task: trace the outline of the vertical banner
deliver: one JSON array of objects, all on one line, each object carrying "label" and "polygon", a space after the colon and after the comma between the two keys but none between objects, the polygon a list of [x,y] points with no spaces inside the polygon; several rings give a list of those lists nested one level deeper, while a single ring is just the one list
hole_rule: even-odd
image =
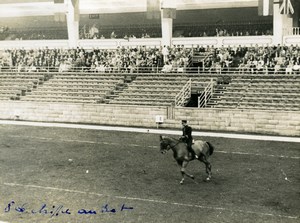
[{"label": "vertical banner", "polygon": [[258,15],[261,16],[268,16],[273,15],[273,8],[274,0],[258,0]]},{"label": "vertical banner", "polygon": [[147,19],[159,19],[160,17],[160,0],[147,0],[147,11],[146,16],[147,14]]},{"label": "vertical banner", "polygon": [[66,22],[66,17],[65,13],[59,13],[61,12],[57,13],[54,13],[54,21],[59,22]]},{"label": "vertical banner", "polygon": [[64,7],[64,0],[55,0],[52,2],[54,2],[56,9],[58,9],[54,14],[54,21],[59,22],[64,22],[66,21],[66,17],[65,12],[62,11],[64,10],[60,9]]},{"label": "vertical banner", "polygon": [[294,8],[291,0],[281,0],[280,2],[280,6],[279,10],[281,14],[284,14],[289,15],[294,14],[295,10],[294,12]]},{"label": "vertical banner", "polygon": [[176,9],[172,8],[166,8],[162,9],[163,11],[163,18],[167,18],[176,19]]},{"label": "vertical banner", "polygon": [[80,14],[79,9],[79,0],[71,0],[72,4],[74,8],[74,21],[77,21],[78,23]]}]

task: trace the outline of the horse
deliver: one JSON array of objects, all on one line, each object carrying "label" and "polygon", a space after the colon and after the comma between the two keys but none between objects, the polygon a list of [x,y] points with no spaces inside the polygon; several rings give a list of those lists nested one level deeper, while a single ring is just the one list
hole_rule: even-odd
[{"label": "horse", "polygon": [[[181,140],[175,139],[171,137],[167,136],[164,136],[160,135],[160,151],[163,155],[164,154],[170,149],[172,149],[173,153],[173,155],[178,164],[181,168],[181,172],[182,178],[180,182],[182,185],[185,179],[185,175],[189,177],[194,180],[194,176],[189,174],[185,172],[185,170],[189,162],[195,159],[195,158],[190,156],[187,148],[187,144]],[[204,163],[206,167],[206,172],[207,174],[206,181],[210,181],[212,173],[211,172],[211,165],[209,161],[208,163],[208,158],[213,154],[214,148],[212,144],[206,141],[199,140],[195,140],[193,145],[192,146],[195,152],[198,156],[198,160]]]}]

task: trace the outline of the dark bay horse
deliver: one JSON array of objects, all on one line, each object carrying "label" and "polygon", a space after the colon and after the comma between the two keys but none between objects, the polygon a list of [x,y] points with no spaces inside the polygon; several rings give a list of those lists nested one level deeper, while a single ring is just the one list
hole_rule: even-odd
[{"label": "dark bay horse", "polygon": [[[189,174],[185,172],[185,170],[187,166],[190,161],[194,160],[189,154],[186,143],[185,143],[180,140],[175,139],[171,137],[165,136],[160,136],[160,152],[164,154],[165,153],[170,149],[172,149],[173,153],[173,155],[178,164],[181,168],[182,180],[181,178],[180,184],[183,184],[185,175],[191,178],[192,179],[194,179],[194,176]],[[195,140],[194,144],[192,146],[199,158],[197,159],[200,161],[204,163],[206,167],[206,172],[208,175],[206,179],[208,182],[211,178],[211,165],[208,161],[208,157],[212,155],[214,150],[214,147],[208,142],[203,141],[199,140]]]}]

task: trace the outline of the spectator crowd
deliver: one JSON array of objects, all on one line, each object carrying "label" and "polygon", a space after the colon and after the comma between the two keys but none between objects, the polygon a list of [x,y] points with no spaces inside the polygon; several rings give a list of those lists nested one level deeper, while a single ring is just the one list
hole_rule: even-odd
[{"label": "spectator crowd", "polygon": [[[300,46],[283,46],[279,45],[275,46],[225,46],[220,47],[208,46],[195,46],[188,48],[182,45],[169,47],[166,46],[153,48],[144,46],[132,47],[120,47],[116,49],[97,49],[89,50],[77,47],[73,49],[34,49],[30,50],[22,49],[11,49],[0,52],[0,68],[5,69],[13,69],[20,72],[49,71],[65,72],[70,71],[103,72],[120,72],[124,73],[145,72],[185,72],[192,71],[193,67],[203,72],[224,73],[232,71],[242,73],[276,73],[286,73],[288,74],[300,72]],[[192,62],[194,57],[198,55],[202,58],[195,63]]]},{"label": "spectator crowd", "polygon": [[224,73],[231,71],[242,73],[255,73],[259,74],[268,73],[274,74],[283,73],[299,73],[300,69],[300,48],[298,45],[284,46],[279,45],[275,46],[260,46],[256,45],[247,47],[239,45],[239,46],[216,47],[210,46],[206,47],[198,46],[194,48],[194,55],[203,55],[203,60],[199,64],[203,70],[207,72]]},{"label": "spectator crowd", "polygon": [[74,49],[37,49],[33,50],[18,49],[6,50],[0,54],[0,65],[2,69],[6,67],[20,72],[23,71],[55,71],[64,72],[74,70],[83,70],[89,72],[156,72],[167,63],[172,65],[172,72],[180,68],[187,67],[188,58],[191,53],[191,49],[188,49],[182,46],[172,47],[163,47],[153,48],[142,46],[137,47],[122,47],[115,49],[98,49],[88,50],[78,47]]}]

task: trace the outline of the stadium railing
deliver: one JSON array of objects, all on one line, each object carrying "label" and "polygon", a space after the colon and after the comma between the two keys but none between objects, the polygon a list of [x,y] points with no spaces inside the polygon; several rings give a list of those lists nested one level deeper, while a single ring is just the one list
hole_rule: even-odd
[{"label": "stadium railing", "polygon": [[37,67],[33,70],[23,70],[25,69],[20,70],[16,67],[4,66],[0,67],[0,74],[6,72],[18,72],[22,73],[41,72],[48,72],[71,73],[77,72],[82,73],[115,73],[126,74],[131,73],[135,74],[142,73],[190,73],[199,74],[203,73],[218,74],[262,74],[268,75],[277,74],[300,74],[300,65],[296,67],[297,69],[291,68],[293,69],[288,69],[284,66],[279,67],[281,68],[274,69],[274,67],[269,67],[265,66],[263,69],[259,69],[247,67],[204,67],[206,66],[198,67],[173,67],[170,72],[163,72],[163,67],[159,66],[153,66],[137,67],[106,67],[104,71],[100,71],[95,68],[91,69],[91,67],[84,67],[86,66],[78,67],[71,67],[70,69],[59,72],[59,67],[54,67],[50,66],[46,67]]}]

